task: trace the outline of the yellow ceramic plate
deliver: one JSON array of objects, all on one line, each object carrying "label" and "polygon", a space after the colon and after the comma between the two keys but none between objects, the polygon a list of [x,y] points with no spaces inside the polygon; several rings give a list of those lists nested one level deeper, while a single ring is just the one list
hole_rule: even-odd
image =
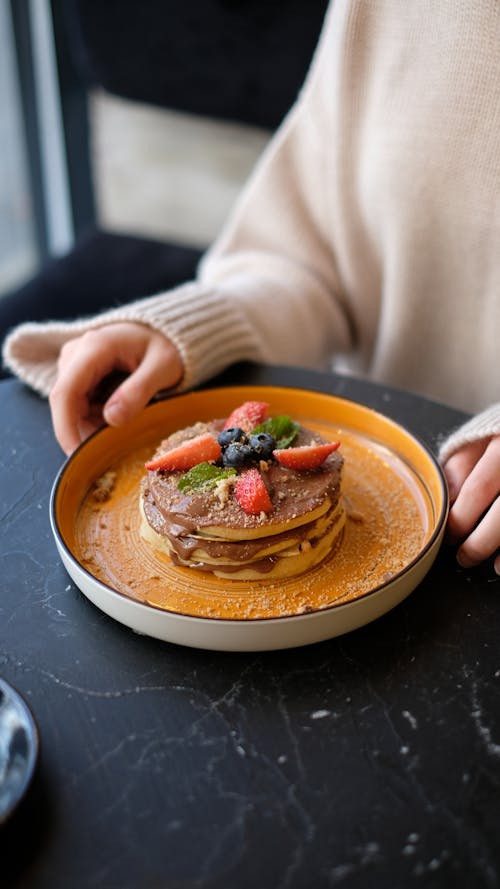
[{"label": "yellow ceramic plate", "polygon": [[[51,500],[51,521],[56,543],[64,565],[81,591],[105,613],[136,631],[171,642],[215,650],[257,650],[285,648],[323,640],[364,625],[393,608],[419,584],[436,557],[444,531],[447,512],[447,491],[441,471],[433,455],[405,429],[373,410],[341,398],[302,390],[266,386],[258,387],[232,387],[196,392],[152,404],[124,429],[104,428],[84,443],[65,463],[55,482]],[[227,416],[235,406],[250,398],[270,402],[271,414],[287,414],[331,440],[340,439],[344,462],[344,486],[348,517],[343,542],[333,557],[309,573],[280,583],[227,581],[199,571],[173,566],[166,555],[151,548],[139,535],[139,486],[145,463],[163,437],[194,422]],[[112,471],[114,486],[109,500],[95,499],[96,481]]]}]

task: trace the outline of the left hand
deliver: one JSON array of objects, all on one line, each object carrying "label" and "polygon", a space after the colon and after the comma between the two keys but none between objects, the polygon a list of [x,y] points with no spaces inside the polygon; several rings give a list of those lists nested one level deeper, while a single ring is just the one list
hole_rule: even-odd
[{"label": "left hand", "polygon": [[[158,391],[176,386],[182,378],[184,368],[180,354],[174,343],[160,332],[145,324],[134,322],[114,322],[92,330],[69,340],[62,346],[59,356],[56,381],[50,393],[49,398],[55,435],[65,453],[69,455],[78,445],[105,422],[113,426],[120,426],[136,415]],[[96,397],[108,375],[116,371],[125,372],[126,378],[102,404],[102,392]]]},{"label": "left hand", "polygon": [[500,493],[500,434],[464,445],[447,460],[443,468],[449,487],[451,506],[448,522],[448,538],[451,543],[459,543],[457,558],[462,567],[471,567],[494,555],[494,566],[496,573],[500,574]]}]

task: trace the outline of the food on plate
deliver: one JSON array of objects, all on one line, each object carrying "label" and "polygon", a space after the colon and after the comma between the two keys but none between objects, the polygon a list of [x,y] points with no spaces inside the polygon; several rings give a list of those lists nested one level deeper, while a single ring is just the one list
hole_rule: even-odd
[{"label": "food on plate", "polygon": [[115,470],[108,470],[95,481],[92,491],[93,499],[99,502],[103,502],[109,500],[113,492],[115,486],[117,474]]},{"label": "food on plate", "polygon": [[270,416],[267,402],[247,401],[235,408],[227,418],[200,422],[175,432],[161,442],[156,452],[145,465],[146,473],[141,485],[140,504],[142,514],[141,535],[154,547],[167,553],[174,564],[205,571],[230,580],[274,580],[300,575],[325,560],[341,543],[345,521],[345,513],[341,491],[343,458],[338,451],[339,442],[330,442],[285,415]]}]

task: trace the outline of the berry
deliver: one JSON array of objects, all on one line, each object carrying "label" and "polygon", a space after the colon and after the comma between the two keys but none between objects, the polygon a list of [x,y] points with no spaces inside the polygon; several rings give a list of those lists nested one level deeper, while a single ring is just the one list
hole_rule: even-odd
[{"label": "berry", "polygon": [[299,470],[313,470],[319,468],[329,455],[339,447],[340,442],[329,443],[291,448],[274,450],[273,455],[280,465],[290,469]]},{"label": "berry", "polygon": [[258,459],[267,460],[271,459],[273,452],[276,447],[276,439],[269,433],[261,432],[251,436],[249,440],[249,446],[255,454]]},{"label": "berry", "polygon": [[223,449],[233,442],[247,443],[247,437],[244,431],[239,427],[230,427],[225,429],[218,435],[218,442]]},{"label": "berry", "polygon": [[241,468],[250,463],[253,462],[254,456],[253,452],[248,444],[242,443],[237,441],[229,444],[224,450],[222,454],[222,462],[225,467]]},{"label": "berry", "polygon": [[204,433],[189,440],[157,457],[145,464],[146,470],[171,471],[181,470],[185,472],[201,462],[215,462],[221,457],[221,447],[210,433]]},{"label": "berry", "polygon": [[234,427],[240,427],[245,433],[249,433],[267,417],[269,410],[269,404],[264,402],[252,401],[246,401],[234,410],[227,419],[224,426],[224,430]]},{"label": "berry", "polygon": [[267,513],[271,511],[273,507],[266,487],[261,475],[257,469],[252,468],[241,474],[236,482],[234,492],[240,506],[247,514],[254,515],[262,512]]}]

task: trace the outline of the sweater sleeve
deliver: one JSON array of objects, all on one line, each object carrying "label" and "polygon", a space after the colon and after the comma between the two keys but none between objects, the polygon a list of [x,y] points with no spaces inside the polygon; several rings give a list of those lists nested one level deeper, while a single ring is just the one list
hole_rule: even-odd
[{"label": "sweater sleeve", "polygon": [[238,360],[253,360],[268,363],[324,367],[334,351],[348,351],[351,346],[351,325],[346,304],[340,299],[335,260],[327,236],[328,215],[326,205],[327,147],[322,76],[329,30],[328,19],[302,93],[261,158],[225,229],[202,263],[197,280],[173,290],[101,313],[97,316],[66,323],[22,324],[7,337],[3,351],[4,363],[14,374],[46,396],[56,379],[58,354],[66,341],[105,324],[121,321],[134,321],[147,324],[170,338],[178,348],[184,364],[183,390],[202,382]]},{"label": "sweater sleeve", "polygon": [[179,391],[188,389],[216,374],[226,366],[239,360],[262,361],[261,348],[256,335],[235,302],[227,306],[218,292],[189,283],[164,294],[139,300],[89,318],[68,322],[25,323],[14,329],[5,340],[3,358],[5,365],[24,382],[44,396],[48,395],[56,379],[59,353],[64,343],[87,332],[115,322],[132,321],[147,325],[165,334],[179,349],[184,367],[184,375]]},{"label": "sweater sleeve", "polygon": [[491,437],[496,435],[500,435],[500,403],[496,403],[475,416],[457,429],[443,442],[439,450],[439,460],[443,464],[455,453],[463,446],[478,440]]}]

